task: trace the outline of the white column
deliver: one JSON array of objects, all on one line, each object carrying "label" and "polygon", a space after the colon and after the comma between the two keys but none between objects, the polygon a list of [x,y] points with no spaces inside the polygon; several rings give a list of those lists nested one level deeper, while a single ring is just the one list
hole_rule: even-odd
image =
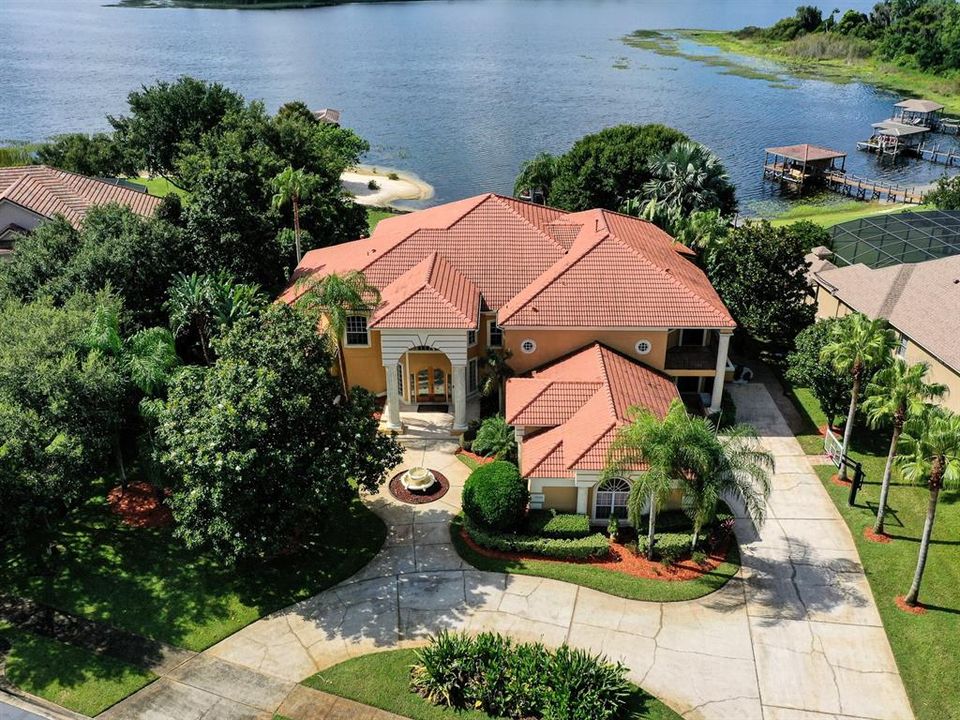
[{"label": "white column", "polygon": [[720,411],[721,404],[731,333],[720,333],[719,338],[716,366],[716,370],[709,413],[715,413]]},{"label": "white column", "polygon": [[400,399],[397,372],[397,367],[395,364],[384,367],[386,379],[387,394],[386,411],[386,427],[392,430],[400,430],[402,426],[400,416]]},{"label": "white column", "polygon": [[525,432],[525,428],[520,426],[514,426],[514,432],[517,445],[517,464],[522,474],[522,443]]},{"label": "white column", "polygon": [[453,387],[454,422],[453,429],[456,431],[462,431],[467,429],[466,415],[466,387],[467,383],[466,372],[467,370],[466,365],[452,365]]},{"label": "white column", "polygon": [[589,488],[585,486],[577,486],[577,494],[576,513],[579,514],[584,515],[588,513],[588,492]]}]

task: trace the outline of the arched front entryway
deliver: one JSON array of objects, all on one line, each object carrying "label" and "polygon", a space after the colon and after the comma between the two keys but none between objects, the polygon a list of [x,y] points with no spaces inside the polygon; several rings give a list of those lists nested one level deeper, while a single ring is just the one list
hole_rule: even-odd
[{"label": "arched front entryway", "polygon": [[386,330],[381,331],[381,353],[387,384],[386,422],[389,429],[402,429],[400,414],[401,405],[406,403],[412,406],[427,405],[448,405],[452,411],[454,430],[466,430],[468,340],[466,331],[444,330]]}]

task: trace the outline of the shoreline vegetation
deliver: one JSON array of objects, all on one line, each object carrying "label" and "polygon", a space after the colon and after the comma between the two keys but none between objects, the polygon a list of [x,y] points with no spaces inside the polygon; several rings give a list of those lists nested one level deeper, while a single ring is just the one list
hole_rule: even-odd
[{"label": "shoreline vegetation", "polygon": [[[666,31],[639,30],[624,37],[622,41],[630,47],[651,51],[664,56],[676,57],[717,67],[725,74],[766,81],[773,87],[796,88],[791,79],[810,79],[841,83],[860,82],[903,95],[935,100],[945,105],[945,112],[960,114],[960,79],[902,67],[873,58],[815,59],[792,57],[785,52],[785,46],[794,41],[782,42],[740,38],[735,32],[710,30],[678,29]],[[685,51],[681,46],[681,40],[720,50],[722,54],[702,54]],[[726,55],[773,63],[783,70],[779,72],[758,67]]]}]

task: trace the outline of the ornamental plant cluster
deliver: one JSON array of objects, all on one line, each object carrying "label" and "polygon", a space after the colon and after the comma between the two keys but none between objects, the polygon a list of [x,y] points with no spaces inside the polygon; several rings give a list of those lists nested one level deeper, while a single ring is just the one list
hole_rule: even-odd
[{"label": "ornamental plant cluster", "polygon": [[432,639],[428,645],[417,652],[418,662],[411,668],[411,689],[435,705],[459,709],[479,709],[493,717],[516,718],[541,718],[545,720],[613,720],[626,717],[629,699],[633,689],[627,680],[625,666],[565,645],[552,652],[540,644],[516,643],[500,634],[482,633],[474,637],[444,631]]}]

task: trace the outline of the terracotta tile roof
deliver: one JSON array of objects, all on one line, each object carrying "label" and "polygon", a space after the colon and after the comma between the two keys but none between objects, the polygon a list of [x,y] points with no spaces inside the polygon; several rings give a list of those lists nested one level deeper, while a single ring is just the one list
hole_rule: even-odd
[{"label": "terracotta tile roof", "polygon": [[618,428],[628,421],[630,408],[636,406],[647,408],[661,417],[665,415],[671,402],[679,396],[673,381],[665,375],[632,360],[600,343],[594,343],[533,373],[530,377],[508,379],[506,393],[506,419],[511,424],[528,427],[550,427],[546,431],[525,437],[522,442],[522,474],[529,477],[571,477],[576,470],[600,470],[605,466],[608,451]]},{"label": "terracotta tile roof", "polygon": [[861,264],[823,269],[814,274],[814,280],[848,306],[874,319],[883,317],[895,328],[956,372],[960,371],[960,255],[915,263],[908,263],[873,269]]},{"label": "terracotta tile roof", "polygon": [[703,272],[690,261],[691,252],[654,225],[631,217],[594,209],[568,217],[582,223],[582,229],[567,254],[501,308],[498,318],[499,325],[533,327],[692,327],[733,328],[735,323]]},{"label": "terracotta tile roof", "polygon": [[480,293],[474,284],[467,279],[454,267],[436,253],[432,253],[385,288],[382,294],[382,303],[371,318],[370,326],[381,328],[434,328],[473,329],[477,327],[480,305]]},{"label": "terracotta tile roof", "polygon": [[75,227],[79,225],[87,211],[94,206],[116,203],[127,205],[136,213],[145,216],[152,215],[161,201],[160,198],[119,185],[41,165],[0,168],[0,201],[7,200],[47,218],[62,214]]},{"label": "terracotta tile roof", "polygon": [[292,302],[299,292],[295,286],[299,278],[359,270],[382,291],[434,253],[480,291],[485,307],[498,311],[501,324],[564,327],[734,327],[734,322],[702,271],[688,259],[694,254],[647,221],[604,211],[571,213],[492,194],[487,194],[380,221],[371,238],[311,251],[305,255],[281,299]]}]

